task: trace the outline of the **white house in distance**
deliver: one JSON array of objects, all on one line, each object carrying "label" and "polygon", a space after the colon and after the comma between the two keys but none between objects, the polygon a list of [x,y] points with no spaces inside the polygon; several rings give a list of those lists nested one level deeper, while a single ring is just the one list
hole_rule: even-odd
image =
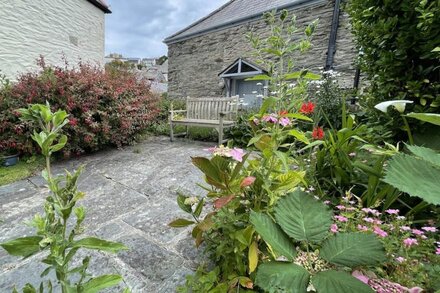
[{"label": "white house in distance", "polygon": [[54,65],[63,65],[63,55],[69,63],[74,64],[81,60],[104,64],[105,48],[105,13],[112,13],[104,0],[40,0],[36,1],[22,0],[0,0],[0,74],[4,74],[8,78],[14,80],[18,74],[37,68],[36,61],[40,55],[44,56],[46,63]]}]

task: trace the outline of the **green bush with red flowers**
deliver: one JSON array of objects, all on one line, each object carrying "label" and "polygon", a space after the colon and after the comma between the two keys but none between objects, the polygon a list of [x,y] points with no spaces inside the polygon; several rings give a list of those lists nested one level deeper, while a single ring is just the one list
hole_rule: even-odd
[{"label": "green bush with red flowers", "polygon": [[76,155],[101,149],[106,146],[114,146],[119,147],[132,143],[141,132],[146,129],[157,116],[159,111],[157,106],[158,98],[149,91],[149,81],[139,78],[128,70],[121,69],[117,73],[113,71],[107,73],[100,68],[89,64],[81,63],[73,68],[67,66],[63,67],[55,67],[46,65],[43,58],[37,61],[41,69],[36,72],[30,72],[20,75],[15,83],[4,81],[0,89],[0,153],[13,148],[21,154],[32,153],[36,150],[29,137],[33,130],[31,126],[25,122],[20,121],[16,109],[26,107],[31,103],[43,103],[47,101],[56,109],[60,108],[65,109],[69,115],[69,124],[64,130],[69,142],[64,151],[64,156]]}]

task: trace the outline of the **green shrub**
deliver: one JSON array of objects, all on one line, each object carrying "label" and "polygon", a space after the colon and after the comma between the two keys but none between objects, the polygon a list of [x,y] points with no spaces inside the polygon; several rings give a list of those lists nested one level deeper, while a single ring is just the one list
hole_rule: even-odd
[{"label": "green shrub", "polygon": [[115,146],[119,147],[132,143],[138,134],[145,130],[150,123],[156,118],[158,111],[156,104],[158,99],[149,90],[148,80],[140,79],[133,73],[127,70],[114,68],[112,71],[104,72],[101,68],[81,63],[75,68],[46,66],[43,59],[39,59],[40,70],[36,72],[30,72],[20,75],[16,83],[6,83],[0,90],[0,152],[13,146],[22,154],[33,154],[38,150],[29,138],[33,132],[33,128],[29,123],[20,121],[16,110],[25,107],[30,103],[44,103],[48,101],[55,108],[66,109],[69,115],[69,122],[64,129],[65,133],[69,139],[67,145],[63,150],[64,156],[99,150],[107,146]]},{"label": "green shrub", "polygon": [[[378,114],[373,108],[377,103],[388,100],[404,99],[415,101],[409,108],[415,112],[431,112],[440,113],[440,64],[437,53],[433,50],[439,45],[440,33],[440,2],[424,0],[420,1],[409,0],[395,1],[357,0],[348,1],[347,9],[351,17],[354,36],[358,47],[361,52],[360,59],[360,64],[370,83],[369,93],[364,100],[370,110],[369,119],[379,120]],[[395,133],[399,133],[398,120],[392,127]]]}]

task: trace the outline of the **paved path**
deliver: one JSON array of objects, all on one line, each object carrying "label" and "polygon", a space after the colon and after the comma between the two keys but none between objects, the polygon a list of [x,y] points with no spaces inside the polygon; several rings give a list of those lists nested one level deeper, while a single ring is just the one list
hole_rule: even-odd
[{"label": "paved path", "polygon": [[[204,193],[195,184],[201,181],[202,175],[191,163],[190,156],[207,155],[203,149],[213,144],[180,141],[172,143],[165,137],[151,138],[140,144],[121,150],[111,150],[55,164],[53,173],[60,173],[65,169],[72,170],[85,163],[85,169],[80,181],[79,190],[86,192],[86,198],[81,202],[86,208],[87,214],[85,223],[86,227],[85,235],[101,237],[108,240],[120,241],[129,247],[129,251],[115,255],[92,253],[91,272],[95,274],[120,272],[123,276],[127,285],[135,292],[174,292],[177,285],[183,283],[185,275],[191,273],[196,266],[197,252],[187,230],[168,228],[167,223],[179,216],[184,215],[179,209],[176,203],[176,192],[199,194]],[[35,176],[0,188],[0,240],[3,241],[30,234],[34,230],[25,224],[35,213],[40,212],[47,190],[41,177]],[[40,263],[41,254],[22,260],[8,255],[0,249],[0,292],[10,292],[14,282],[20,289],[27,281],[38,286],[39,276],[45,266]],[[122,292],[115,289],[109,292]]]}]

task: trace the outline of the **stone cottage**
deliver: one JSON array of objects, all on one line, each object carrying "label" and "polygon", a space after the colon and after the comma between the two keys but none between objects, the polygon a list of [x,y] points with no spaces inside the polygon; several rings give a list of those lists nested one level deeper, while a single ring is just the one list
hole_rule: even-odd
[{"label": "stone cottage", "polygon": [[104,0],[71,0],[67,1],[53,0],[40,0],[36,1],[20,0],[0,0],[0,73],[13,80],[18,74],[36,68],[36,60],[40,55],[44,56],[47,63],[55,65],[63,65],[62,57],[65,56],[68,62],[75,63],[80,60],[104,64],[105,24],[105,13],[111,13]]},{"label": "stone cottage", "polygon": [[252,30],[256,34],[264,36],[268,34],[268,27],[262,18],[263,12],[286,9],[297,16],[297,24],[300,29],[318,18],[319,22],[313,38],[313,49],[297,61],[298,69],[307,68],[317,73],[324,68],[338,71],[345,86],[352,86],[356,71],[353,62],[356,56],[356,52],[350,31],[348,16],[341,11],[341,0],[232,0],[207,16],[194,23],[164,40],[168,46],[169,68],[169,96],[173,98],[211,96],[223,96],[239,95],[250,103],[258,97],[255,93],[259,88],[258,82],[244,80],[249,77],[263,72],[265,68],[259,68],[252,59],[251,55],[252,48],[245,36]]}]

